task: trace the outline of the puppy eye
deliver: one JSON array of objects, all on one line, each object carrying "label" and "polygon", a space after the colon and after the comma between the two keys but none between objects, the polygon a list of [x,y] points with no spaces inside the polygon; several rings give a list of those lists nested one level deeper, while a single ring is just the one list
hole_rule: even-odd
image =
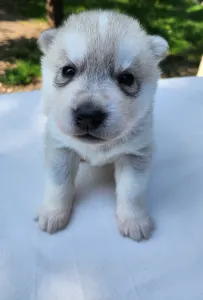
[{"label": "puppy eye", "polygon": [[131,86],[134,82],[134,76],[130,73],[122,73],[124,74],[120,74],[118,77],[118,81],[120,85]]},{"label": "puppy eye", "polygon": [[62,76],[65,77],[71,78],[75,76],[76,74],[76,69],[74,67],[70,66],[64,66],[62,69]]}]

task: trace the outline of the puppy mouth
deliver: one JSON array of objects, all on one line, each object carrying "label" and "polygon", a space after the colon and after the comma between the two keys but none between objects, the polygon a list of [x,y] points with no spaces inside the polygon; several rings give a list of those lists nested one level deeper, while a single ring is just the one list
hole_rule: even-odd
[{"label": "puppy mouth", "polygon": [[92,143],[100,143],[106,141],[103,139],[95,136],[90,133],[84,133],[86,134],[76,136],[78,140],[79,139],[82,141]]}]

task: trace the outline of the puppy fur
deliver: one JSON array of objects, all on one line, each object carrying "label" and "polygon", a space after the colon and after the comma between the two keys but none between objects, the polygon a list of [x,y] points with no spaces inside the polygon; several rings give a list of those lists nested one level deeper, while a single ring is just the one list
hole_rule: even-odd
[{"label": "puppy fur", "polygon": [[[44,111],[47,116],[45,140],[46,175],[44,199],[38,213],[38,220],[40,228],[45,231],[52,233],[66,226],[71,213],[74,196],[74,184],[81,158],[85,159],[90,165],[99,166],[111,163],[114,164],[115,172],[117,204],[116,214],[118,227],[122,235],[127,236],[137,241],[148,238],[153,228],[153,224],[147,212],[145,204],[146,192],[151,163],[153,143],[153,100],[160,74],[158,64],[166,56],[168,49],[168,43],[161,37],[148,35],[135,18],[111,11],[96,10],[71,15],[60,28],[47,30],[40,35],[39,45],[43,53],[41,64],[43,79],[41,94]],[[82,138],[84,132],[76,127],[71,112],[87,101],[90,101],[107,112],[107,117],[103,125],[90,133],[95,140],[86,140]],[[134,76],[134,82],[129,87],[118,83],[118,76],[127,70]],[[70,81],[63,77],[62,72],[63,67],[72,64],[78,72]]]}]

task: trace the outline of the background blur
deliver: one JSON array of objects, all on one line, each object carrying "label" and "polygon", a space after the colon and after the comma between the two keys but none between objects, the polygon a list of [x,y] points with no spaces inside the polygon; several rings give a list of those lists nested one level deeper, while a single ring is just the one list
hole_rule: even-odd
[{"label": "background blur", "polygon": [[36,41],[41,31],[51,26],[58,26],[67,15],[71,13],[93,8],[109,8],[124,12],[137,17],[150,34],[159,34],[166,38],[170,46],[170,53],[166,60],[162,63],[163,77],[174,77],[196,75],[197,71],[203,51],[203,2],[196,0],[45,0],[0,0],[0,93],[40,88],[40,69],[39,62],[40,52],[37,47]]}]

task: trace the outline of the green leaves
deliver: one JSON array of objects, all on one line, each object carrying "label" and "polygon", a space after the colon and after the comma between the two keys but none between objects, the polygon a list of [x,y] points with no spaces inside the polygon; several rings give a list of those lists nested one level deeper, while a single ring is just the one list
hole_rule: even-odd
[{"label": "green leaves", "polygon": [[40,77],[40,68],[39,64],[35,64],[31,62],[22,60],[18,60],[16,63],[16,65],[14,68],[8,69],[4,72],[6,73],[0,77],[0,81],[8,85],[26,85],[30,83],[35,79],[39,77]]}]

